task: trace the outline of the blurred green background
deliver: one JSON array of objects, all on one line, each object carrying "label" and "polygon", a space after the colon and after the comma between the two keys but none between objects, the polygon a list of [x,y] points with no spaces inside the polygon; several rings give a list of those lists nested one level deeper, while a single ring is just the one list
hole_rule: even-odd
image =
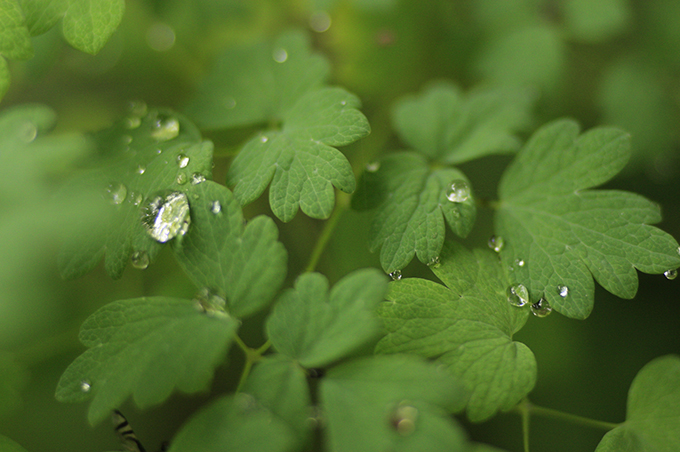
[{"label": "blurred green background", "polygon": [[[10,64],[13,84],[0,105],[0,113],[14,105],[35,102],[50,106],[57,114],[56,134],[79,144],[49,163],[29,156],[9,156],[0,148],[0,402],[0,432],[32,451],[106,451],[120,448],[109,424],[90,427],[86,421],[86,405],[57,404],[53,393],[62,370],[84,349],[77,341],[78,327],[87,316],[110,301],[147,295],[193,296],[195,289],[173,261],[168,249],[145,271],[128,268],[121,280],[111,281],[100,266],[92,273],[76,281],[61,281],[56,268],[59,236],[64,229],[88,226],[98,215],[75,200],[55,200],[54,192],[86,156],[89,148],[74,134],[106,128],[124,112],[129,99],[142,99],[150,105],[182,109],[216,58],[227,48],[269,39],[290,28],[306,29],[316,48],[332,62],[332,83],[343,86],[360,96],[373,130],[369,137],[344,149],[357,172],[378,155],[401,147],[390,126],[390,106],[403,94],[415,92],[432,79],[449,79],[466,89],[479,84],[510,84],[528,87],[538,94],[535,126],[561,116],[572,116],[586,128],[603,124],[618,125],[632,133],[634,152],[630,165],[608,187],[635,191],[661,204],[665,216],[661,228],[680,238],[680,3],[676,0],[444,0],[423,2],[403,0],[129,0],[121,26],[97,56],[86,55],[66,45],[58,27],[34,39],[35,58]],[[585,321],[570,320],[555,314],[544,319],[532,318],[515,338],[528,344],[538,358],[538,384],[529,399],[543,406],[612,422],[624,420],[627,389],[638,370],[656,356],[680,352],[680,282],[641,273],[638,297],[622,301],[598,289],[593,314]],[[149,450],[171,437],[180,425],[211,396],[234,388],[242,358],[236,351],[218,371],[210,394],[174,396],[164,405],[141,412],[130,401],[122,409]],[[340,223],[318,268],[334,282],[355,268],[380,265],[367,248],[368,214],[348,211]],[[532,451],[593,451],[604,432],[546,419],[532,419]],[[278,225],[289,256],[288,285],[302,271],[323,223],[298,215],[292,222]],[[472,438],[513,451],[522,450],[519,416],[503,414],[482,425],[465,424]],[[462,166],[479,197],[493,199],[499,177],[511,157],[487,157]],[[231,158],[254,128],[205,133],[216,144],[215,180],[222,182]],[[492,212],[482,210],[466,246],[484,246],[492,232]],[[246,322],[240,332],[250,346],[262,344],[261,316]],[[404,276],[432,277],[425,266],[416,261],[404,270]],[[246,217],[269,211],[261,200],[246,208]]]}]

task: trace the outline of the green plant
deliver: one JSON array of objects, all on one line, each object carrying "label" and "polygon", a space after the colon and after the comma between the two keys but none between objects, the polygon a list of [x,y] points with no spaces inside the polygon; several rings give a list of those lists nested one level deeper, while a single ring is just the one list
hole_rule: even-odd
[{"label": "green plant", "polygon": [[[596,451],[672,451],[680,444],[680,356],[639,354],[645,363],[630,384],[625,422],[616,423],[577,416],[529,402],[543,364],[532,351],[553,338],[544,332],[520,342],[521,330],[558,317],[572,327],[592,314],[596,295],[632,298],[638,293],[638,271],[674,279],[680,266],[680,249],[675,238],[653,225],[662,221],[659,205],[625,189],[605,187],[633,157],[630,134],[610,125],[581,129],[574,119],[556,119],[569,111],[563,84],[568,46],[585,43],[595,48],[625,30],[632,10],[623,2],[609,0],[593,11],[588,2],[509,2],[487,0],[468,6],[434,2],[422,12],[394,2],[251,2],[208,2],[128,5],[130,20],[150,24],[146,38],[152,50],[165,53],[175,45],[155,17],[175,19],[175,34],[194,32],[206,23],[205,42],[187,37],[179,51],[184,65],[169,65],[176,81],[148,83],[149,92],[120,92],[158,99],[174,108],[154,107],[135,100],[120,114],[120,100],[105,117],[88,133],[52,134],[56,118],[51,108],[33,104],[14,105],[0,112],[1,171],[0,206],[9,213],[0,233],[28,240],[38,236],[45,247],[60,241],[57,264],[63,279],[80,279],[89,297],[112,286],[103,273],[130,286],[115,290],[118,300],[81,302],[79,340],[88,350],[78,349],[69,330],[44,343],[0,356],[0,392],[5,398],[0,414],[16,412],[31,367],[58,356],[56,398],[61,402],[88,402],[87,419],[96,426],[131,398],[140,410],[158,406],[181,412],[181,424],[171,434],[169,452],[202,450],[331,451],[395,450],[492,451],[498,447],[571,451],[571,445],[530,432],[530,419],[550,418],[598,428]],[[469,73],[421,69],[388,87],[343,65],[343,52],[364,52],[354,39],[394,18],[396,28],[438,15],[469,17],[482,50],[465,50],[465,39],[448,38]],[[32,36],[46,32],[63,16],[63,36],[76,48],[97,54],[123,18],[122,1],[30,2],[7,0],[0,8],[7,32],[0,34],[0,51],[7,59],[29,57]],[[2,246],[3,257],[15,255],[20,265],[8,265],[1,288],[25,296],[12,282],[28,277],[18,270],[41,259],[23,254],[23,240]],[[327,32],[327,8],[339,18],[338,44],[310,40],[311,32],[289,27],[309,15],[312,31]],[[508,411],[522,420],[512,441],[491,435],[496,420],[509,421]],[[173,401],[174,392],[205,394],[190,416],[182,411],[190,402]],[[293,16],[276,22],[277,32],[263,33],[256,24],[271,19],[269,10]],[[248,25],[211,23],[213,16],[245,17]],[[460,78],[473,88],[464,89],[449,81],[431,81],[434,75]],[[391,60],[377,68],[380,75],[399,69],[400,62]],[[0,434],[1,450],[26,450]],[[37,284],[33,296],[47,298],[51,286]],[[317,48],[326,49],[342,69],[334,75],[332,62]],[[146,64],[130,49],[140,77]],[[368,24],[342,23],[342,15],[366,20]],[[337,85],[344,80],[362,94],[358,96]],[[187,84],[191,94],[164,95]],[[389,35],[377,35],[378,46],[390,46]],[[373,259],[355,236],[367,238]],[[255,31],[235,37],[228,33],[241,28]],[[608,91],[611,105],[618,101],[614,87]],[[371,100],[362,114],[361,97]]]}]

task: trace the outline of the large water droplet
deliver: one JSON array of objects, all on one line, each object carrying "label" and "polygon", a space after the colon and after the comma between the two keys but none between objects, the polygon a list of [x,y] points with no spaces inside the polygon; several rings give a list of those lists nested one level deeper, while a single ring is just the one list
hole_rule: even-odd
[{"label": "large water droplet", "polygon": [[217,214],[221,212],[221,205],[219,201],[217,200],[216,200],[211,203],[211,212],[215,214]]},{"label": "large water droplet", "polygon": [[678,274],[678,273],[677,269],[669,269],[664,272],[664,276],[669,280],[673,280],[677,278]]},{"label": "large water droplet", "polygon": [[531,312],[536,316],[540,318],[546,317],[552,312],[552,308],[548,301],[544,298],[541,298],[539,301],[531,305]]},{"label": "large water droplet", "polygon": [[450,202],[459,203],[465,202],[470,196],[470,188],[467,182],[461,179],[457,179],[452,182],[447,192],[446,197]]},{"label": "large water droplet", "polygon": [[131,256],[131,262],[132,266],[138,269],[145,269],[149,266],[150,260],[148,254],[144,251],[134,251]]},{"label": "large water droplet", "polygon": [[142,210],[142,221],[148,232],[155,240],[164,243],[181,234],[185,233],[188,229],[190,222],[190,210],[188,201],[185,194],[178,192],[165,192],[150,197],[146,204]]},{"label": "large water droplet", "polygon": [[108,185],[106,190],[108,195],[109,201],[113,204],[118,205],[125,201],[127,194],[127,187],[120,183],[112,183]]},{"label": "large water droplet", "polygon": [[559,293],[560,297],[565,298],[567,297],[569,293],[569,289],[567,286],[563,285],[559,285],[558,287],[557,285],[558,295]]},{"label": "large water droplet", "polygon": [[393,279],[391,280],[396,281],[401,280],[402,276],[402,274],[401,270],[396,270],[390,273],[389,272],[389,276]]},{"label": "large water droplet", "polygon": [[415,430],[419,413],[417,408],[411,405],[407,401],[403,401],[393,411],[390,421],[391,424],[398,433],[403,436],[411,435]]},{"label": "large water droplet", "polygon": [[170,140],[178,136],[180,129],[180,124],[178,119],[173,117],[166,117],[157,119],[152,128],[151,136],[155,139],[159,141],[165,141]]},{"label": "large water droplet", "polygon": [[177,161],[179,168],[186,168],[190,162],[190,158],[184,154],[179,154],[177,157]]},{"label": "large water droplet", "polygon": [[85,379],[80,382],[80,390],[85,393],[89,392],[91,389],[91,383],[89,380]]},{"label": "large water droplet", "polygon": [[529,299],[529,295],[528,291],[524,285],[520,284],[516,284],[509,287],[506,292],[508,302],[513,306],[517,307],[521,307],[528,303]]},{"label": "large water droplet", "polygon": [[207,179],[200,173],[193,173],[191,177],[191,184],[193,185],[197,185],[205,181]]},{"label": "large water droplet", "polygon": [[494,235],[489,238],[488,243],[489,248],[493,249],[494,251],[498,253],[499,252],[503,249],[504,245],[504,240],[502,237]]}]

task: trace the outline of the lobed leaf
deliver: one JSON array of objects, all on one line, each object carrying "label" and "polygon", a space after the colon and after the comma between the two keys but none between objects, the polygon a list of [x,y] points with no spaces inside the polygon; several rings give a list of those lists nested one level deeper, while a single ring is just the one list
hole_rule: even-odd
[{"label": "lobed leaf", "polygon": [[250,140],[242,149],[233,162],[227,176],[227,185],[234,185],[234,194],[242,205],[251,202],[261,195],[270,183],[269,200],[273,213],[284,222],[292,220],[299,208],[310,217],[323,219],[330,217],[335,201],[333,186],[347,193],[353,192],[355,188],[355,179],[350,165],[345,156],[334,147],[349,144],[368,134],[370,130],[367,120],[358,110],[360,102],[357,97],[340,88],[321,88],[307,93],[283,113],[283,126],[281,130],[271,130]]},{"label": "lobed leaf", "polygon": [[526,91],[505,88],[497,89],[478,89],[466,94],[461,93],[457,86],[446,82],[440,82],[429,86],[417,95],[404,96],[393,108],[393,121],[397,132],[402,140],[414,149],[424,154],[429,158],[446,164],[457,164],[487,155],[513,152],[519,149],[521,143],[515,133],[529,125],[531,118],[530,111],[534,98]]},{"label": "lobed leaf", "polygon": [[198,287],[208,289],[225,297],[228,312],[237,317],[246,317],[265,307],[270,303],[285,279],[287,254],[282,244],[277,241],[278,231],[273,221],[265,216],[256,217],[245,225],[240,206],[228,189],[210,180],[187,188],[187,194],[190,200],[192,222],[188,233],[180,240],[174,242],[173,247],[178,262],[185,272]]},{"label": "lobed leaf", "polygon": [[260,405],[251,395],[244,393],[238,393],[232,395],[224,396],[201,410],[184,425],[171,444],[169,452],[192,452],[199,450],[206,452],[246,452],[257,450],[272,452],[283,452],[292,450],[296,440],[294,432],[279,418],[266,408]]},{"label": "lobed leaf", "polygon": [[240,322],[225,314],[209,315],[196,309],[195,304],[189,300],[160,297],[152,297],[117,301],[104,306],[89,317],[82,325],[79,338],[89,348],[66,369],[57,386],[56,397],[59,401],[78,402],[92,398],[88,414],[89,421],[93,424],[100,422],[131,395],[140,407],[151,406],[167,399],[175,387],[184,392],[194,392],[206,389],[212,377],[213,369],[223,361]]},{"label": "lobed leaf", "polygon": [[387,287],[384,275],[373,269],[358,270],[346,276],[337,283],[329,293],[328,280],[319,273],[307,273],[299,277],[294,288],[283,293],[276,304],[267,322],[267,334],[273,345],[279,352],[294,359],[306,368],[322,367],[336,361],[375,337],[380,332],[380,324],[374,313],[375,307],[383,298]]},{"label": "lobed leaf", "polygon": [[380,305],[378,313],[384,322],[387,334],[376,346],[376,353],[414,353],[430,358],[436,358],[464,383],[471,394],[467,407],[467,416],[474,422],[482,421],[494,415],[497,411],[510,409],[534,387],[536,376],[536,362],[533,354],[524,344],[512,341],[512,337],[526,322],[529,309],[518,309],[508,303],[506,293],[507,279],[496,257],[489,251],[468,251],[460,245],[448,241],[444,247],[439,264],[429,267],[446,286],[422,279],[411,278],[391,283],[386,302]]},{"label": "lobed leaf", "polygon": [[611,190],[587,190],[609,180],[623,168],[630,154],[628,135],[614,128],[600,128],[589,131],[580,136],[577,124],[568,120],[560,120],[539,129],[508,168],[500,183],[499,192],[501,200],[495,219],[495,232],[505,239],[506,245],[501,254],[503,262],[510,266],[519,259],[527,264],[514,272],[515,282],[526,285],[534,301],[543,296],[559,312],[573,318],[586,318],[592,310],[594,294],[593,278],[611,293],[623,298],[634,298],[638,285],[636,269],[648,273],[660,273],[680,266],[677,241],[668,234],[650,225],[661,221],[659,206],[640,196],[627,192]]},{"label": "lobed leaf", "polygon": [[626,421],[606,434],[598,446],[595,452],[640,452],[647,451],[668,452],[675,451],[680,443],[680,357],[673,355],[668,355],[656,359],[644,366],[636,376],[629,390]]},{"label": "lobed leaf", "polygon": [[396,355],[364,358],[344,363],[330,369],[320,384],[320,397],[326,413],[329,451],[366,451],[389,450],[403,451],[416,450],[439,451],[463,451],[465,446],[464,432],[449,418],[448,411],[461,409],[465,402],[465,391],[445,372],[441,372],[433,365],[414,356]]},{"label": "lobed leaf", "polygon": [[[360,187],[353,199],[353,206],[358,209],[377,207],[369,232],[369,242],[372,253],[379,249],[382,268],[388,273],[403,269],[415,256],[426,265],[436,262],[445,241],[445,221],[457,236],[466,237],[471,230],[476,218],[475,200],[469,188],[468,181],[464,174],[455,168],[432,169],[422,157],[414,153],[403,152],[389,155],[378,162],[379,168],[375,171],[364,172]],[[454,181],[462,182],[467,186],[468,198],[461,202],[452,202],[447,197]]]},{"label": "lobed leaf", "polygon": [[186,192],[192,184],[211,177],[213,144],[208,141],[201,141],[200,133],[189,120],[168,110],[151,110],[147,113],[144,105],[141,112],[134,112],[111,127],[94,135],[103,162],[95,162],[94,169],[73,182],[62,195],[67,197],[86,189],[99,191],[103,194],[101,204],[107,208],[106,221],[109,225],[103,229],[95,229],[84,235],[80,233],[67,239],[59,259],[60,272],[64,278],[75,278],[91,270],[106,252],[105,269],[111,277],[119,279],[133,252],[144,253],[152,262],[162,246],[150,235],[141,220],[142,210],[152,196],[161,192]]},{"label": "lobed leaf", "polygon": [[186,108],[187,113],[204,129],[215,129],[243,126],[280,120],[304,94],[319,87],[328,76],[329,64],[323,56],[312,52],[308,36],[300,31],[290,31],[281,35],[273,42],[265,42],[229,49],[218,59],[216,66],[199,87],[198,92]]}]

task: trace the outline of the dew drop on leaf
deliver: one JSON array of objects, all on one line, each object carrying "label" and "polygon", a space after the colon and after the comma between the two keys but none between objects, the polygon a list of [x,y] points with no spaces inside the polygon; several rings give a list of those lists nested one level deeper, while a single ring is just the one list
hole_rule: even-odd
[{"label": "dew drop on leaf", "polygon": [[264,143],[268,142],[268,137],[266,136],[261,136],[260,138],[260,142]]},{"label": "dew drop on leaf", "polygon": [[404,401],[395,408],[391,416],[390,421],[391,425],[400,435],[405,436],[411,435],[415,430],[419,412],[418,409]]},{"label": "dew drop on leaf", "polygon": [[552,308],[548,301],[544,298],[541,298],[539,301],[531,305],[531,311],[536,317],[543,318],[547,316],[552,312]]},{"label": "dew drop on leaf", "polygon": [[221,212],[221,205],[219,201],[216,200],[211,203],[211,212],[215,214],[217,214]]},{"label": "dew drop on leaf", "polygon": [[441,267],[440,258],[437,256],[433,258],[427,263],[428,267],[437,268]]},{"label": "dew drop on leaf", "polygon": [[461,179],[457,179],[452,182],[447,191],[446,197],[450,202],[459,203],[464,202],[469,199],[470,193],[470,188],[467,182]]},{"label": "dew drop on leaf", "polygon": [[278,63],[284,63],[288,58],[288,54],[285,48],[278,48],[274,50],[273,55],[272,55],[274,60]]},{"label": "dew drop on leaf", "polygon": [[366,171],[372,173],[374,173],[378,171],[380,167],[380,162],[375,161],[377,162],[372,162],[367,164],[366,167]]},{"label": "dew drop on leaf", "polygon": [[191,184],[193,185],[197,185],[205,181],[207,179],[200,173],[193,173],[191,177]]},{"label": "dew drop on leaf", "polygon": [[502,237],[493,235],[489,238],[488,243],[489,248],[493,250],[498,253],[499,252],[503,249],[504,245],[504,240]]},{"label": "dew drop on leaf", "polygon": [[80,383],[80,390],[85,393],[88,393],[91,389],[91,382],[88,380],[82,380]]},{"label": "dew drop on leaf", "polygon": [[131,202],[136,206],[140,205],[143,199],[143,197],[141,193],[139,193],[131,192],[129,197],[130,201]]},{"label": "dew drop on leaf", "polygon": [[180,124],[178,119],[173,117],[166,117],[157,119],[152,128],[151,136],[155,139],[159,141],[167,141],[173,139],[179,135],[180,128]]},{"label": "dew drop on leaf", "polygon": [[179,173],[177,176],[176,180],[177,184],[181,185],[185,184],[188,180],[188,178],[186,174],[184,173]]},{"label": "dew drop on leaf", "polygon": [[528,291],[524,285],[520,284],[516,284],[509,287],[506,292],[508,302],[513,306],[517,307],[521,307],[528,303],[529,299],[529,295]]},{"label": "dew drop on leaf", "polygon": [[127,194],[127,188],[124,184],[118,183],[110,183],[107,188],[106,191],[108,195],[108,198],[111,204],[118,205],[125,201]]},{"label": "dew drop on leaf", "polygon": [[390,273],[389,272],[389,276],[393,279],[391,280],[396,281],[401,280],[402,276],[402,274],[401,270],[396,270]]},{"label": "dew drop on leaf", "polygon": [[134,129],[138,128],[141,124],[141,117],[137,116],[131,116],[125,119],[125,127],[128,129]]},{"label": "dew drop on leaf", "polygon": [[565,298],[567,297],[569,293],[569,289],[568,287],[563,285],[559,285],[558,287],[557,285],[558,292],[560,296],[560,297]]},{"label": "dew drop on leaf", "polygon": [[121,138],[122,143],[125,145],[129,145],[133,140],[132,136],[128,135],[123,135]]},{"label": "dew drop on leaf", "polygon": [[216,290],[207,287],[200,290],[194,298],[194,300],[203,312],[212,312],[217,311],[226,312],[226,298],[224,294],[217,290]]},{"label": "dew drop on leaf", "polygon": [[514,262],[516,262],[517,266],[522,267],[526,266],[525,265],[525,261],[521,259],[518,259]]},{"label": "dew drop on leaf", "polygon": [[677,269],[669,269],[664,272],[664,276],[669,280],[673,280],[677,278],[678,274],[678,273]]},{"label": "dew drop on leaf", "polygon": [[179,154],[177,157],[177,161],[179,168],[186,168],[190,162],[190,158],[184,154]]},{"label": "dew drop on leaf", "polygon": [[225,108],[230,110],[236,107],[237,102],[236,101],[233,97],[228,97],[224,100],[224,104]]},{"label": "dew drop on leaf", "polygon": [[18,130],[18,135],[21,140],[26,143],[30,143],[30,142],[34,141],[37,136],[38,132],[37,126],[33,122],[27,121],[20,126]]},{"label": "dew drop on leaf", "polygon": [[147,106],[145,102],[139,100],[135,100],[128,103],[128,111],[131,115],[135,116],[139,116],[139,117],[147,115]]},{"label": "dew drop on leaf", "polygon": [[141,270],[145,269],[149,266],[150,260],[148,254],[144,251],[135,251],[131,256],[131,262],[132,266],[136,268]]},{"label": "dew drop on leaf", "polygon": [[142,222],[150,236],[161,243],[165,243],[180,234],[184,234],[188,229],[190,222],[190,210],[188,201],[185,194],[178,192],[164,192],[151,196],[142,209]]},{"label": "dew drop on leaf", "polygon": [[323,427],[325,423],[325,419],[322,411],[320,407],[316,406],[311,406],[313,407],[309,407],[310,411],[306,421],[307,426],[311,429],[314,429]]},{"label": "dew drop on leaf", "polygon": [[143,175],[145,173],[146,169],[143,165],[139,165],[137,169],[137,173],[141,175]]}]

